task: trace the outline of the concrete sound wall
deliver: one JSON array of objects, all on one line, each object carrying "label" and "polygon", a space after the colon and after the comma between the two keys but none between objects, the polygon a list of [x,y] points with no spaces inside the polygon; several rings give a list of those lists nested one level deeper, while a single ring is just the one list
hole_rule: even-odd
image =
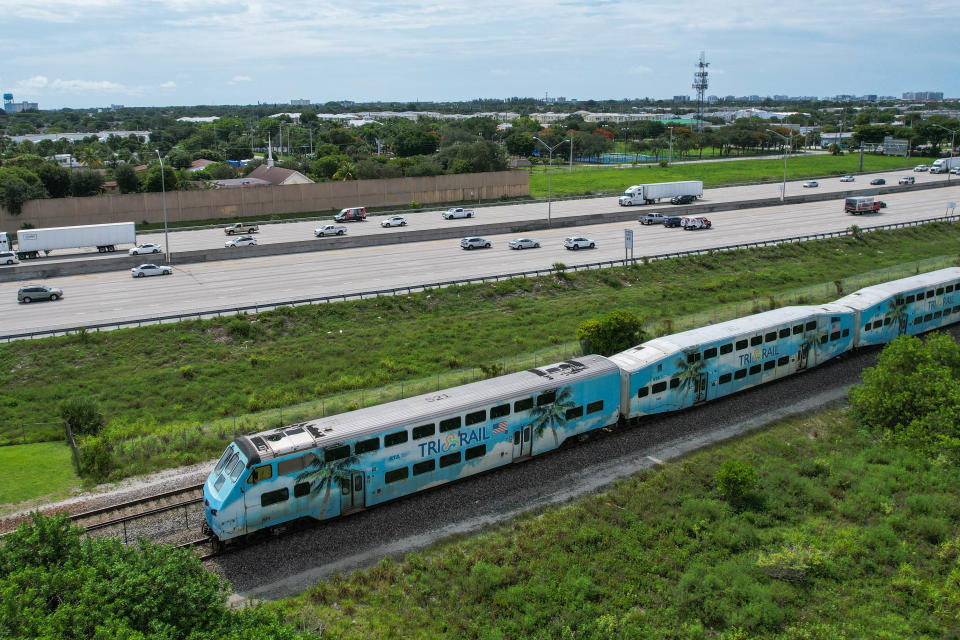
[{"label": "concrete sound wall", "polygon": [[[259,186],[193,191],[173,191],[166,194],[167,220],[172,222],[243,217],[263,217],[278,213],[306,213],[355,206],[380,207],[404,205],[413,200],[427,206],[434,203],[521,197],[529,195],[529,173],[525,171],[497,172],[372,180],[365,180],[278,186]],[[0,206],[0,231],[14,232],[26,223],[38,228],[131,221],[138,222],[163,222],[163,196],[159,192],[82,198],[69,198],[28,201],[19,216],[13,216]]]}]

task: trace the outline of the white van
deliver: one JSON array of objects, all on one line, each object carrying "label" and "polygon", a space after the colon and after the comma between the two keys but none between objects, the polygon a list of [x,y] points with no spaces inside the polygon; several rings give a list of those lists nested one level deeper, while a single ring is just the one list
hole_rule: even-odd
[{"label": "white van", "polygon": [[353,207],[342,209],[334,218],[334,222],[364,221],[366,216],[365,207]]},{"label": "white van", "polygon": [[15,253],[10,251],[0,251],[0,265],[8,265],[20,263]]}]

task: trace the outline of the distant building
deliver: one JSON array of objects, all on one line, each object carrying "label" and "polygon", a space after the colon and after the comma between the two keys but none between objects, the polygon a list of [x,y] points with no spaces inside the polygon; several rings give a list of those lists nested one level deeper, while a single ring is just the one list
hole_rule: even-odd
[{"label": "distant building", "polygon": [[943,100],[943,92],[923,91],[919,92],[905,92],[901,95],[903,100]]},{"label": "distant building", "polygon": [[188,171],[193,172],[205,169],[210,165],[215,164],[215,161],[210,160],[206,159],[197,159],[192,161],[191,165],[187,169]]},{"label": "distant building", "polygon": [[249,176],[244,178],[223,179],[210,181],[210,184],[214,185],[218,188],[234,188],[243,187],[266,186],[270,186],[272,183],[266,180],[255,178]]},{"label": "distant building", "polygon": [[194,117],[188,117],[184,116],[184,117],[177,118],[177,121],[185,122],[198,123],[212,123],[220,118],[220,116]]},{"label": "distant building", "polygon": [[315,182],[299,172],[294,170],[277,167],[269,167],[266,165],[260,165],[253,170],[246,178],[264,180],[269,183],[274,185],[309,184]]},{"label": "distant building", "polygon": [[293,99],[289,102],[291,106],[309,106],[313,103],[308,99]]},{"label": "distant building", "polygon": [[13,102],[13,93],[3,93],[3,108],[6,113],[10,114],[28,111],[38,111],[39,109],[38,103],[24,101],[19,103]]},{"label": "distant building", "polygon": [[124,105],[120,104],[112,104],[111,103],[110,108],[112,111],[116,111],[124,108]]},{"label": "distant building", "polygon": [[687,95],[677,95],[673,96],[673,102],[678,103],[685,103],[690,101],[690,97]]}]

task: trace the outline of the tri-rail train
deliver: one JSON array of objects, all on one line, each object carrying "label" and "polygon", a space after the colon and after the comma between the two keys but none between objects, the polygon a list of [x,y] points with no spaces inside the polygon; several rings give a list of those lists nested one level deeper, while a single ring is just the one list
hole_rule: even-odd
[{"label": "tri-rail train", "polygon": [[680,410],[809,369],[852,349],[891,342],[897,335],[922,333],[960,321],[960,268],[949,268],[865,288],[826,305],[786,307],[654,339],[610,357],[591,355],[234,439],[219,459],[204,486],[205,517],[210,530],[221,543],[300,518],[329,519],[556,449],[565,441],[603,427],[630,422],[647,415]]}]

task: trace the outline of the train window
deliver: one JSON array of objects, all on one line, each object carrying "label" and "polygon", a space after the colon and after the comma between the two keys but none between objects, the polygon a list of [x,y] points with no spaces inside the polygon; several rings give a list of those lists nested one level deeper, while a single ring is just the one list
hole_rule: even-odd
[{"label": "train window", "polygon": [[954,306],[953,308],[953,312],[956,313],[960,312],[960,306]]},{"label": "train window", "polygon": [[936,289],[936,295],[942,295],[944,292],[944,288],[942,287]]},{"label": "train window", "polygon": [[408,477],[408,469],[405,465],[404,467],[399,468],[388,471],[385,474],[385,482],[388,484],[404,480]]},{"label": "train window", "polygon": [[679,387],[680,381],[679,377],[675,377],[670,379],[669,383],[669,387],[672,389]]},{"label": "train window", "polygon": [[655,394],[665,391],[667,385],[666,382],[659,382],[654,384],[653,384],[651,388],[651,392]]},{"label": "train window", "polygon": [[528,398],[514,402],[514,412],[516,413],[528,410],[533,406],[533,398]]},{"label": "train window", "polygon": [[915,297],[916,301],[919,301],[924,299],[924,294],[923,292],[919,292]]},{"label": "train window", "polygon": [[921,323],[922,322],[922,318],[921,316],[918,316],[914,317],[912,324],[917,325]]},{"label": "train window", "polygon": [[874,321],[873,326],[874,329],[878,329],[880,328],[885,324],[889,324],[889,319],[883,320],[879,319]]},{"label": "train window", "polygon": [[587,404],[587,409],[586,407],[587,414],[590,414],[602,411],[604,406],[603,400],[599,400]]},{"label": "train window", "polygon": [[953,292],[954,288],[954,286],[952,285],[947,285],[944,292],[949,293]]},{"label": "train window", "polygon": [[413,438],[414,440],[432,436],[435,432],[435,425],[432,423],[416,427],[412,430]]},{"label": "train window", "polygon": [[342,445],[340,446],[333,446],[325,449],[325,462],[329,462],[349,457],[350,453],[350,445]]},{"label": "train window", "polygon": [[763,363],[763,370],[765,371],[773,369],[776,365],[776,363],[774,360],[770,360]]},{"label": "train window", "polygon": [[439,432],[445,432],[455,430],[461,428],[461,417],[459,416],[454,417],[442,420],[439,423]]},{"label": "train window", "polygon": [[413,476],[419,475],[433,471],[436,467],[436,463],[434,459],[430,459],[413,464]]},{"label": "train window", "polygon": [[898,305],[900,305],[904,304],[904,298],[900,296],[899,296],[895,299],[895,303]]},{"label": "train window", "polygon": [[785,329],[781,329],[778,334],[780,339],[781,338],[786,338],[790,336],[790,330],[791,329],[787,328]]},{"label": "train window", "polygon": [[253,484],[272,478],[272,465],[267,464],[253,469],[247,481],[248,484]]},{"label": "train window", "polygon": [[649,394],[650,390],[648,387],[644,386],[644,387],[639,388],[637,394],[638,398],[641,398],[646,396]]},{"label": "train window", "polygon": [[849,336],[850,330],[846,328],[842,330],[841,336],[844,337],[844,338]]},{"label": "train window", "polygon": [[928,290],[926,293],[926,297],[929,298],[933,296],[934,294],[934,290]]},{"label": "train window", "polygon": [[231,457],[236,456],[232,449],[228,447],[215,467],[213,473],[213,475],[219,474],[224,468],[227,464]]},{"label": "train window", "polygon": [[214,486],[215,490],[219,491],[222,486],[224,485],[226,478],[226,476],[220,474],[214,484]]},{"label": "train window", "polygon": [[734,372],[734,378],[738,380],[742,379],[746,377],[747,373],[746,369],[741,369]]},{"label": "train window", "polygon": [[909,295],[911,296],[907,296],[904,302],[905,304],[909,304],[915,301],[913,300],[915,299],[913,295]]},{"label": "train window", "polygon": [[236,482],[242,472],[244,468],[244,463],[239,457],[231,464],[229,471],[224,475],[229,475],[231,479],[231,482]]},{"label": "train window", "polygon": [[285,487],[284,488],[270,492],[266,492],[261,495],[261,507],[265,507],[286,501],[289,497],[289,489]]},{"label": "train window", "polygon": [[760,345],[763,341],[763,340],[762,336],[755,336],[750,339],[750,344],[751,346],[755,346]]},{"label": "train window", "polygon": [[404,443],[408,441],[408,432],[405,430],[384,435],[384,447],[395,446]]},{"label": "train window", "polygon": [[354,450],[357,455],[366,452],[378,450],[380,447],[380,442],[378,437],[356,442],[354,446]]},{"label": "train window", "polygon": [[439,462],[439,466],[442,468],[460,463],[461,457],[460,451],[445,455],[440,457]]},{"label": "train window", "polygon": [[872,327],[872,323],[868,322],[864,325],[863,330],[864,331],[869,331]]},{"label": "train window", "polygon": [[476,412],[468,413],[465,417],[465,423],[467,426],[486,421],[486,410],[481,410]]},{"label": "train window", "polygon": [[565,419],[570,420],[579,418],[583,416],[584,411],[582,406],[578,406],[573,408],[569,409],[565,412]]},{"label": "train window", "polygon": [[803,331],[803,324],[793,325],[792,331],[793,335],[797,335],[802,333]]},{"label": "train window", "polygon": [[839,317],[831,317],[831,323],[836,323],[840,322],[841,318]]},{"label": "train window", "polygon": [[713,358],[717,356],[718,349],[715,347],[707,349],[703,353],[703,359],[705,360]]},{"label": "train window", "polygon": [[733,349],[733,345],[730,343],[722,345],[721,346],[719,352],[722,355],[730,353]]},{"label": "train window", "polygon": [[749,373],[750,375],[754,375],[760,372],[761,370],[761,365],[757,364],[758,365],[754,365],[749,368]]},{"label": "train window", "polygon": [[731,373],[727,373],[719,376],[718,381],[720,384],[724,384],[729,383],[732,379],[732,375]]},{"label": "train window", "polygon": [[815,330],[817,325],[816,321],[810,321],[805,324],[804,330],[806,331],[810,331]]},{"label": "train window", "polygon": [[[278,476],[286,475],[300,471],[313,463],[315,459],[315,455],[311,453],[294,458],[278,461],[277,466],[278,472]],[[359,447],[359,442],[357,446]]]},{"label": "train window", "polygon": [[556,398],[556,390],[539,395],[537,398],[537,406],[543,406],[554,403]]},{"label": "train window", "polygon": [[932,314],[926,314],[925,316],[924,314],[923,321],[925,322],[929,322],[932,318]]},{"label": "train window", "polygon": [[940,318],[942,314],[941,315],[941,311],[935,311],[933,315],[933,318],[936,319]]},{"label": "train window", "polygon": [[819,341],[818,339],[819,344],[823,345],[827,343],[828,337],[825,333],[824,335],[820,336]]},{"label": "train window", "polygon": [[836,332],[832,332],[829,337],[830,341],[834,341],[840,338],[840,333],[841,332],[837,331]]},{"label": "train window", "polygon": [[738,350],[742,350],[747,348],[747,340],[740,340],[736,342],[736,349]]},{"label": "train window", "polygon": [[892,319],[889,317],[885,318],[884,317],[883,324],[885,326],[887,326],[891,324],[892,323]]},{"label": "train window", "polygon": [[477,458],[482,457],[486,454],[486,445],[479,445],[467,449],[465,452],[465,460],[469,460]]},{"label": "train window", "polygon": [[950,315],[951,313],[951,308],[948,307],[943,310],[943,315],[946,316]]},{"label": "train window", "polygon": [[687,354],[687,360],[688,364],[692,364],[700,360],[701,356],[700,352],[693,352]]},{"label": "train window", "polygon": [[501,405],[490,408],[490,418],[492,419],[508,415],[510,414],[510,407],[509,403]]},{"label": "train window", "polygon": [[294,497],[301,497],[309,494],[310,490],[311,482],[302,482],[294,485]]},{"label": "train window", "polygon": [[777,360],[777,366],[783,366],[788,365],[790,360],[789,356],[783,356]]},{"label": "train window", "polygon": [[777,334],[774,330],[774,332],[770,332],[765,334],[764,338],[765,342],[771,342],[776,340],[777,338]]}]

